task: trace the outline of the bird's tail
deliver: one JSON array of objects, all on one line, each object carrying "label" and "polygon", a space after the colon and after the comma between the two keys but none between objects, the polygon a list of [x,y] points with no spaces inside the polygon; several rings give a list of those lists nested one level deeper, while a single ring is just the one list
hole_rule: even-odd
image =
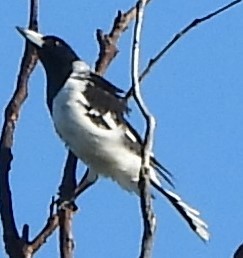
[{"label": "bird's tail", "polygon": [[164,189],[153,181],[151,179],[151,183],[153,187],[154,187],[167,198],[170,202],[177,210],[183,217],[189,225],[192,230],[204,241],[208,241],[210,236],[210,235],[207,229],[208,229],[208,225],[199,217],[200,213],[195,209],[194,209],[187,204],[183,201],[182,200],[180,196],[168,190]]}]

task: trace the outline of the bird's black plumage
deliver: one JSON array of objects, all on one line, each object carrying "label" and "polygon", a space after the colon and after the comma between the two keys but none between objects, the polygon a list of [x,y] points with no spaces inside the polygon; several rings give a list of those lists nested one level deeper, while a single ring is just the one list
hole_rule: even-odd
[{"label": "bird's black plumage", "polygon": [[69,48],[67,44],[61,39],[57,37],[53,36],[47,36],[42,38],[44,42],[43,47],[37,47],[37,54],[45,69],[47,78],[47,103],[51,112],[52,110],[52,101],[64,84],[67,79],[70,75],[72,71],[72,65],[74,61],[80,60],[79,58],[73,50]]}]

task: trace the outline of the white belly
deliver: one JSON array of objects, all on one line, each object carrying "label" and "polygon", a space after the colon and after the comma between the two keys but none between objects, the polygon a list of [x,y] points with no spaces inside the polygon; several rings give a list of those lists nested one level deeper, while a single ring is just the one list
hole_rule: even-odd
[{"label": "white belly", "polygon": [[124,188],[129,191],[137,191],[137,186],[136,182],[138,181],[141,161],[140,157],[134,153],[131,153],[123,143],[123,132],[121,127],[119,125],[116,129],[109,130],[95,126],[88,116],[84,114],[87,112],[84,107],[80,104],[79,97],[79,93],[65,89],[64,89],[59,92],[54,101],[53,106],[53,113],[52,115],[55,127],[58,133],[62,139],[78,158],[80,159],[95,173],[110,177],[117,182]]}]

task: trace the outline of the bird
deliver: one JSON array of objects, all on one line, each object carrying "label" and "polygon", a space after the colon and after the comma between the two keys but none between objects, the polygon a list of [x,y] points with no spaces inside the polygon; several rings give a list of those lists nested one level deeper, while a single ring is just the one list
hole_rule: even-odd
[{"label": "bird", "polygon": [[[97,75],[86,62],[82,60],[64,40],[56,36],[50,35],[43,35],[39,32],[21,27],[16,27],[19,33],[29,42],[33,45],[37,52],[38,57],[44,68],[47,83],[46,92],[46,98],[47,104],[54,126],[56,132],[67,147],[87,166],[87,170],[81,181],[81,188],[83,192],[96,182],[100,176],[107,177],[118,183],[124,190],[134,193],[140,197],[140,192],[138,184],[143,142],[142,138],[128,120],[129,107],[123,91],[101,76]],[[209,240],[210,236],[208,229],[208,225],[200,218],[200,214],[198,210],[193,208],[183,201],[181,197],[170,189],[173,189],[172,175],[155,157],[152,152],[150,156],[149,179],[151,186],[163,195],[179,213],[185,220],[191,229],[205,242]],[[165,181],[172,186],[169,189],[164,186]]]}]

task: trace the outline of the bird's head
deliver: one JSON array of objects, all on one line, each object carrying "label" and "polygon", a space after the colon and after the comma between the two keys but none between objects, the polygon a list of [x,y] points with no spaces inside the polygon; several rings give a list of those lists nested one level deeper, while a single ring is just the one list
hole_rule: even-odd
[{"label": "bird's head", "polygon": [[38,56],[46,71],[47,75],[54,74],[68,74],[72,69],[72,65],[74,61],[77,61],[81,59],[77,55],[67,43],[63,40],[55,36],[49,35],[45,36],[32,30],[27,29],[19,27],[16,27],[20,34],[36,48]]}]

